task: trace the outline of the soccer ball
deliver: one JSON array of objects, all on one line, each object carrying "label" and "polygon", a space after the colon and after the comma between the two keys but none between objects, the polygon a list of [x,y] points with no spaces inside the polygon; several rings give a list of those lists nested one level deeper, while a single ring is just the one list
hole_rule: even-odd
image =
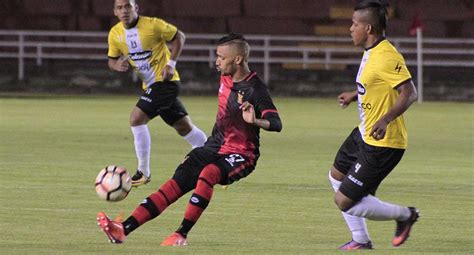
[{"label": "soccer ball", "polygon": [[131,178],[126,169],[115,165],[111,165],[106,167],[100,171],[96,178],[95,185],[95,189],[99,197],[104,200],[111,201],[121,201],[127,196],[131,189]]}]

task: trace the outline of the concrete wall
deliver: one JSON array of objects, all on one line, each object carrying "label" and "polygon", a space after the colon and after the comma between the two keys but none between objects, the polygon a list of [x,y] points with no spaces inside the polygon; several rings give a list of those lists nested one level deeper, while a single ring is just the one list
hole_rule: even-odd
[{"label": "concrete wall", "polygon": [[[86,94],[107,93],[117,94],[118,93],[137,94],[141,92],[140,81],[134,82],[131,73],[115,73],[108,70],[105,62],[86,62],[82,63],[59,61],[47,61],[40,67],[29,61],[25,71],[27,79],[23,81],[17,81],[17,66],[15,61],[5,61],[0,72],[0,92],[30,92],[53,93],[82,93]],[[323,70],[289,70],[276,66],[272,66],[272,73],[269,87],[273,95],[294,96],[334,97],[343,91],[355,89],[354,82],[357,66],[350,66],[344,70],[327,71]],[[469,68],[426,68],[424,72],[424,100],[474,101],[474,78]],[[205,64],[180,63],[178,67],[182,80],[182,94],[189,95],[215,95],[217,90],[219,75],[215,70],[210,68]],[[253,64],[252,68],[259,73],[263,73],[261,66]],[[412,76],[416,78],[416,68],[411,68]]]}]

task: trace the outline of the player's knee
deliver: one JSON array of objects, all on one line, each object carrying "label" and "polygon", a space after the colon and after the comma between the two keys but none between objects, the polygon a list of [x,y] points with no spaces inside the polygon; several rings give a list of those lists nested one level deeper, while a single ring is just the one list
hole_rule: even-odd
[{"label": "player's knee", "polygon": [[201,173],[200,172],[199,178],[202,178],[208,182],[212,186],[220,182],[221,178],[221,172],[219,168],[215,165],[214,164],[210,164],[206,166],[205,166]]},{"label": "player's knee", "polygon": [[130,126],[137,126],[147,124],[149,120],[149,118],[144,112],[137,108],[135,108],[132,112],[130,116],[129,123],[130,121]]},{"label": "player's knee", "polygon": [[193,126],[188,116],[186,116],[177,121],[172,125],[173,127],[177,132],[180,136],[186,136],[192,130]]},{"label": "player's knee", "polygon": [[334,197],[334,201],[338,208],[342,211],[346,211],[350,209],[354,204],[354,202],[350,199],[348,198],[340,192],[337,192]]},{"label": "player's knee", "polygon": [[197,178],[194,177],[190,172],[183,169],[178,168],[172,178],[176,183],[179,187],[179,188],[182,192],[182,194],[184,194],[192,190],[196,187],[197,182]]}]

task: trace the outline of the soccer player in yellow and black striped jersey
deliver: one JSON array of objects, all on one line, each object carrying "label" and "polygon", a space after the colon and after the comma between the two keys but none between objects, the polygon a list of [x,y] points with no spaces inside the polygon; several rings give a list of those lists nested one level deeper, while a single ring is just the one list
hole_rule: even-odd
[{"label": "soccer player in yellow and black striped jersey", "polygon": [[419,211],[413,207],[406,207],[384,202],[375,197],[375,192],[382,181],[400,161],[407,146],[407,134],[403,114],[416,99],[417,93],[402,55],[396,49],[384,36],[387,22],[387,4],[383,1],[361,0],[354,9],[350,31],[354,45],[363,47],[365,51],[356,77],[357,91],[341,93],[338,98],[340,106],[345,108],[353,101],[357,101],[361,123],[352,132],[339,149],[329,175],[330,182],[335,191],[335,203],[342,212],[345,220],[352,234],[352,240],[338,248],[344,250],[373,249],[365,222],[365,218],[373,220],[395,220],[397,224],[395,234],[392,240],[392,246],[398,246],[404,243],[408,237],[413,225],[419,217]]},{"label": "soccer player in yellow and black striped jersey", "polygon": [[[138,6],[135,0],[114,0],[114,14],[120,21],[110,31],[108,37],[108,64],[110,69],[120,72],[125,72],[131,67],[142,78],[144,91],[130,115],[130,121],[138,162],[137,172],[132,178],[132,186],[138,186],[150,182],[150,158],[151,142],[149,130],[147,124],[150,120],[159,115],[168,125],[173,127],[193,148],[202,146],[207,138],[204,132],[192,124],[184,106],[178,98],[180,77],[175,69],[176,63],[184,44],[185,35],[174,26],[158,18],[138,16]],[[171,52],[167,46],[168,41],[172,47]]]}]

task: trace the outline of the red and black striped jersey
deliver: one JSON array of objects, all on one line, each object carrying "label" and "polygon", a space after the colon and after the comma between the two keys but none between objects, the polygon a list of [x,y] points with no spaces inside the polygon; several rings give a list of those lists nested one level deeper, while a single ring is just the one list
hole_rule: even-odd
[{"label": "red and black striped jersey", "polygon": [[211,135],[204,146],[206,148],[221,154],[229,154],[236,153],[244,155],[250,158],[257,159],[259,156],[259,132],[260,128],[244,121],[242,114],[242,110],[239,108],[242,103],[247,101],[254,106],[256,118],[260,118],[271,119],[271,123],[277,123],[278,128],[270,131],[281,131],[281,122],[276,108],[272,100],[267,87],[257,75],[255,72],[251,72],[245,79],[239,82],[233,82],[231,76],[221,76],[218,97],[218,110],[215,124]]}]

